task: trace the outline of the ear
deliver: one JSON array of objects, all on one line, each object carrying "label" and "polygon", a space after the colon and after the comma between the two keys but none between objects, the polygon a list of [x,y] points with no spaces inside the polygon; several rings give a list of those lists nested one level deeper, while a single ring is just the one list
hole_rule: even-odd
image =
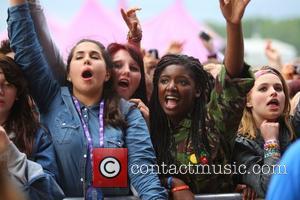
[{"label": "ear", "polygon": [[251,92],[247,95],[246,99],[247,103],[246,101],[246,107],[248,108],[252,108],[253,107],[252,102],[250,96]]},{"label": "ear", "polygon": [[247,101],[246,106],[248,108],[252,108],[253,106],[251,102],[249,101]]},{"label": "ear", "polygon": [[69,75],[67,75],[67,81],[71,82],[71,79]]},{"label": "ear", "polygon": [[198,98],[200,97],[201,93],[201,92],[200,88],[197,88],[196,90],[195,97]]},{"label": "ear", "polygon": [[105,82],[109,80],[110,78],[110,73],[108,72],[106,72],[105,78]]}]

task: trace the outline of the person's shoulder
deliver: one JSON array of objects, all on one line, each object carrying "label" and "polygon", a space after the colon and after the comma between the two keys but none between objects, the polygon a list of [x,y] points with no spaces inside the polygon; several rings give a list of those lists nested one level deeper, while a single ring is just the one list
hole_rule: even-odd
[{"label": "person's shoulder", "polygon": [[127,115],[128,114],[130,110],[135,108],[135,104],[126,100],[122,98],[121,97],[119,104],[121,113],[124,115]]},{"label": "person's shoulder", "polygon": [[250,148],[257,148],[258,142],[257,143],[256,139],[252,139],[244,135],[238,133],[235,139],[235,143],[238,144],[249,147]]},{"label": "person's shoulder", "polygon": [[300,139],[297,140],[293,143],[290,145],[285,154],[286,155],[292,155],[297,154],[297,156],[300,151]]},{"label": "person's shoulder", "polygon": [[52,139],[51,135],[49,131],[45,126],[41,124],[38,128],[35,134],[35,139],[36,143],[40,144],[41,142],[42,144],[47,142],[52,141]]},{"label": "person's shoulder", "polygon": [[237,133],[237,135],[235,139],[235,142],[240,143],[250,142],[251,140],[245,136],[241,134]]}]

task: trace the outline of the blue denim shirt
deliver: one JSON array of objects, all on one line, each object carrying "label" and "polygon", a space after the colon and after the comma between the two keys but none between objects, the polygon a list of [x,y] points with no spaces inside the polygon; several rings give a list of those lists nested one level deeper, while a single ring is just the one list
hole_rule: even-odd
[{"label": "blue denim shirt", "polygon": [[[61,178],[60,182],[66,196],[78,197],[83,196],[85,188],[91,183],[85,172],[87,164],[87,144],[81,124],[79,116],[73,103],[71,94],[68,88],[64,87],[60,88],[59,84],[55,80],[50,72],[49,67],[37,38],[27,4],[9,8],[8,31],[11,42],[11,46],[15,53],[15,60],[21,67],[29,82],[32,94],[38,106],[41,113],[41,119],[50,131],[53,137],[55,150],[57,154],[57,162]],[[125,130],[108,126],[105,127],[104,138],[104,147],[128,147],[128,170],[129,180],[131,184],[136,190],[142,199],[167,199],[167,194],[165,190],[161,185],[158,177],[152,170],[145,173],[133,173],[130,166],[137,165],[151,165],[156,164],[155,156],[147,126],[140,112],[129,103],[124,100],[120,101],[120,108],[128,125]],[[120,189],[116,188],[110,191],[110,195],[124,195],[129,194],[129,188],[125,189]]]}]

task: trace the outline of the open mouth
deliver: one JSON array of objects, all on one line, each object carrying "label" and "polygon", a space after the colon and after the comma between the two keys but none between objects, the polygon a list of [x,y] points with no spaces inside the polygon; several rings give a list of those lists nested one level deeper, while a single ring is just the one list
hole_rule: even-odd
[{"label": "open mouth", "polygon": [[128,88],[129,86],[129,81],[124,79],[122,79],[118,82],[118,86],[125,88]]},{"label": "open mouth", "polygon": [[277,99],[273,99],[271,100],[266,104],[268,105],[279,106],[279,101]]},{"label": "open mouth", "polygon": [[177,96],[167,95],[165,98],[166,108],[171,109],[173,109],[177,106],[179,99]]},{"label": "open mouth", "polygon": [[81,73],[83,74],[81,74],[84,79],[87,79],[92,77],[93,75],[93,74],[90,70],[86,70]]}]

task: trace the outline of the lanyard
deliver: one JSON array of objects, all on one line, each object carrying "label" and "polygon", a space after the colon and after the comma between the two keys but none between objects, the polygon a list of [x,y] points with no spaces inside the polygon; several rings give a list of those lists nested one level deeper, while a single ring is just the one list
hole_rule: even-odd
[{"label": "lanyard", "polygon": [[[77,110],[82,123],[85,136],[87,138],[89,151],[91,160],[91,166],[93,167],[93,147],[91,135],[87,125],[84,120],[82,116],[82,113],[80,108],[80,104],[76,97],[73,96],[73,100],[75,104]],[[99,137],[100,147],[103,147],[104,145],[104,124],[103,120],[104,106],[104,101],[103,99],[100,103],[99,108]]]}]

